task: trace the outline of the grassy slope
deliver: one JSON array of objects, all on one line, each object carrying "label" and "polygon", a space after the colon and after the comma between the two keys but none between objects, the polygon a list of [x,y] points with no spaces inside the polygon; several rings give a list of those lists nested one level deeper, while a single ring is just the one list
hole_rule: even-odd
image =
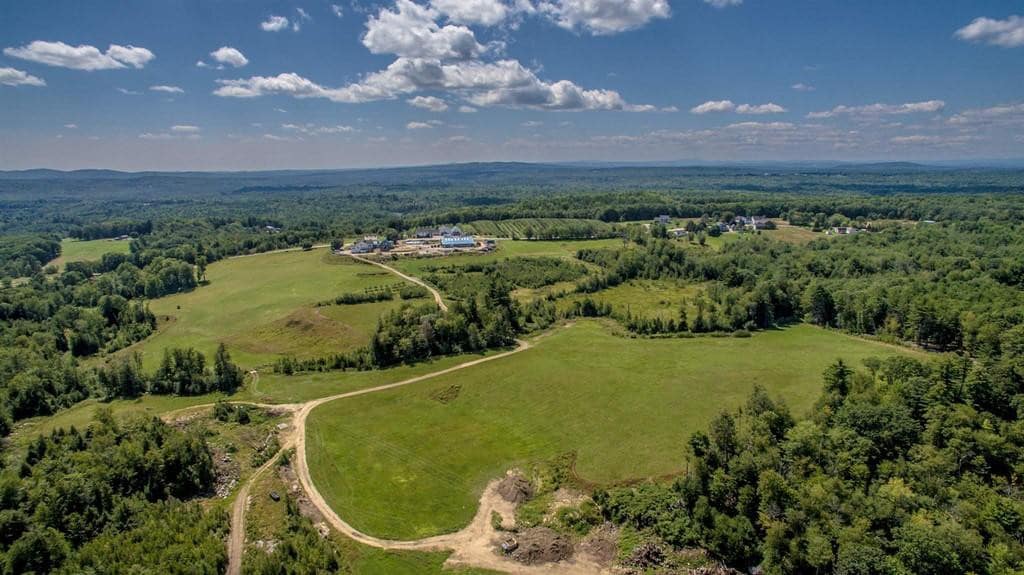
[{"label": "grassy slope", "polygon": [[84,261],[99,261],[105,253],[130,253],[130,241],[120,241],[107,239],[83,241],[68,238],[61,241],[61,255],[47,264],[63,269],[66,263]]},{"label": "grassy slope", "polygon": [[330,299],[342,292],[360,291],[369,286],[395,283],[401,280],[382,270],[329,254],[324,248],[308,252],[292,251],[229,259],[210,266],[206,274],[211,284],[187,293],[151,301],[151,309],[162,322],[156,334],[132,349],[142,351],[146,367],[152,369],[158,364],[163,348],[192,346],[211,357],[220,341],[227,344],[236,362],[245,367],[256,367],[270,362],[281,354],[312,356],[343,350],[367,342],[381,310],[398,303],[372,304],[315,310],[310,307],[314,302]]},{"label": "grassy slope", "polygon": [[[507,359],[475,367],[448,378],[324,405],[311,414],[307,433],[311,474],[327,500],[349,523],[376,536],[410,539],[455,530],[470,521],[484,485],[507,468],[575,451],[578,473],[584,480],[607,483],[680,472],[686,439],[722,409],[739,405],[757,382],[784,398],[797,414],[806,412],[818,395],[821,371],[839,356],[857,366],[866,357],[892,354],[893,348],[803,325],[742,339],[714,338],[652,340],[616,338],[596,322],[583,322],[552,335],[533,349]],[[431,397],[455,383],[462,386],[457,398],[446,404]]]}]

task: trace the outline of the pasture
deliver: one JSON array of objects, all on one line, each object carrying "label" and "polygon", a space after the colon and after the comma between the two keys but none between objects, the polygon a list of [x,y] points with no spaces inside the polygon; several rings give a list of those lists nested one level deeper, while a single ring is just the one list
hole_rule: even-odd
[{"label": "pasture", "polygon": [[61,241],[61,255],[48,263],[62,270],[68,262],[99,261],[105,253],[129,253],[131,241],[127,240],[101,239],[85,241],[66,238]]},{"label": "pasture", "polygon": [[416,385],[325,404],[311,413],[306,434],[311,475],[330,505],[353,526],[375,536],[407,540],[457,530],[472,518],[485,483],[509,469],[573,453],[578,479],[595,485],[677,474],[683,470],[686,440],[722,410],[742,404],[756,383],[785,400],[796,415],[806,413],[819,394],[822,370],[840,357],[858,368],[865,357],[915,353],[801,324],[749,338],[631,339],[612,336],[602,322],[584,321],[555,332],[520,354]]},{"label": "pasture", "polygon": [[282,355],[309,357],[353,348],[368,342],[380,313],[393,306],[401,305],[399,301],[318,308],[313,307],[316,302],[332,299],[340,293],[359,291],[375,286],[393,284],[401,280],[384,270],[329,253],[325,248],[309,251],[289,251],[234,258],[211,264],[207,270],[209,284],[190,292],[153,300],[149,306],[160,322],[157,333],[130,349],[142,352],[144,364],[150,370],[158,365],[164,349],[174,347],[194,347],[211,358],[219,343],[224,342],[237,363],[246,368],[262,366]]}]

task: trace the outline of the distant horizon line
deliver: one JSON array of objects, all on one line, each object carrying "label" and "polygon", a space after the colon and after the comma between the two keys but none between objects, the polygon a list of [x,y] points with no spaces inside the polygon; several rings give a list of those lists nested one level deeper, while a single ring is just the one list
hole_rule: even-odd
[{"label": "distant horizon line", "polygon": [[121,174],[235,174],[341,172],[370,171],[499,165],[510,165],[548,167],[592,167],[615,168],[643,167],[658,168],[711,168],[796,167],[825,168],[898,166],[928,168],[981,168],[1024,169],[1024,157],[1003,159],[947,160],[926,161],[914,160],[676,160],[650,161],[623,161],[577,160],[549,162],[505,160],[383,165],[362,167],[235,169],[147,169],[131,170],[97,167],[67,169],[43,167],[12,169],[0,169],[0,174],[6,175],[39,172],[50,172],[62,174],[73,174],[87,172],[105,172]]}]

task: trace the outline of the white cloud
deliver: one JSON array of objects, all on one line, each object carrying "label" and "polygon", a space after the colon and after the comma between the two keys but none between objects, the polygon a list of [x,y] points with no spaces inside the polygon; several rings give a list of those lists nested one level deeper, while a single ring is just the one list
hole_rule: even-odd
[{"label": "white cloud", "polygon": [[720,100],[718,101],[708,101],[692,108],[691,107],[690,113],[699,115],[716,112],[730,112],[736,109],[735,104],[730,100]]},{"label": "white cloud", "polygon": [[136,96],[141,95],[141,92],[127,89],[125,88],[119,87],[115,89],[123,95]]},{"label": "white cloud", "polygon": [[201,139],[201,130],[198,126],[190,125],[173,125],[168,131],[160,132],[147,132],[139,135],[139,139],[150,140],[172,140],[181,139],[196,140]]},{"label": "white cloud", "polygon": [[274,15],[271,15],[268,19],[260,24],[262,30],[270,32],[278,32],[288,27],[289,21],[286,17]]},{"label": "white cloud", "polygon": [[807,84],[803,83],[797,83],[792,85],[792,89],[799,92],[812,92],[817,89],[812,85]]},{"label": "white cloud", "polygon": [[434,127],[432,124],[424,122],[412,121],[414,122],[409,122],[406,126],[406,130],[413,130],[430,129]]},{"label": "white cloud", "polygon": [[737,114],[754,115],[758,115],[784,113],[787,111],[783,106],[772,103],[758,105],[742,104],[736,107]]},{"label": "white cloud", "polygon": [[508,15],[508,9],[501,0],[431,0],[431,6],[446,15],[450,21],[462,24],[493,26],[503,21]]},{"label": "white cloud", "polygon": [[178,94],[185,93],[183,89],[177,86],[167,85],[154,85],[149,88],[150,91],[167,93],[174,94]]},{"label": "white cloud", "polygon": [[966,26],[956,31],[954,35],[964,41],[979,42],[1006,48],[1024,46],[1024,17],[1012,15],[1003,21],[984,17],[979,17]]},{"label": "white cloud", "polygon": [[469,114],[476,113],[477,109],[471,106],[463,105],[459,107],[459,112]]},{"label": "white cloud", "polygon": [[300,125],[288,123],[280,125],[283,130],[296,132],[312,136],[319,135],[329,135],[347,133],[354,133],[359,130],[351,126],[344,125],[326,126],[320,126],[310,123]]},{"label": "white cloud", "polygon": [[46,82],[40,78],[29,74],[23,71],[8,67],[2,67],[0,70],[0,85],[13,86],[38,86],[36,87],[46,86]]},{"label": "white cloud", "polygon": [[924,101],[900,104],[896,105],[879,103],[861,106],[851,106],[839,105],[828,111],[810,113],[807,117],[813,119],[822,119],[843,116],[871,116],[900,115],[918,113],[933,113],[943,110],[946,102],[939,100]]},{"label": "white cloud", "polygon": [[464,26],[446,25],[442,27],[435,20],[440,16],[436,10],[407,0],[397,0],[395,10],[382,8],[378,14],[367,21],[362,43],[374,54],[394,54],[401,57],[438,59],[442,60],[457,59],[470,59],[480,56],[487,48],[478,43],[472,30]]},{"label": "white cloud", "polygon": [[76,129],[78,128],[77,124],[71,123],[67,123],[69,124],[64,124],[64,128],[69,129]]},{"label": "white cloud", "polygon": [[442,99],[431,96],[417,96],[408,100],[406,102],[415,107],[429,110],[433,112],[445,112],[448,108],[448,104]]},{"label": "white cloud", "polygon": [[312,21],[312,17],[303,9],[300,7],[296,7],[296,11],[298,15],[296,19],[292,21],[292,30],[295,32],[299,32],[301,29],[301,23],[304,22]]},{"label": "white cloud", "polygon": [[242,67],[248,64],[249,60],[238,50],[232,47],[224,46],[210,53],[210,56],[217,62],[223,64],[230,65],[236,68]]},{"label": "white cloud", "polygon": [[532,121],[527,121],[520,124],[524,127],[531,128],[543,126],[544,122],[540,121],[536,121],[530,120]]},{"label": "white cloud", "polygon": [[645,25],[653,19],[670,17],[671,11],[668,0],[542,0],[537,6],[537,10],[550,18],[560,27],[571,30],[584,30],[595,35],[608,35],[636,29]]},{"label": "white cloud", "polygon": [[738,6],[742,4],[744,0],[704,0],[704,2],[716,8],[720,9],[733,6]]},{"label": "white cloud", "polygon": [[106,52],[101,52],[98,48],[88,45],[71,46],[62,42],[37,41],[18,48],[10,47],[4,49],[4,54],[10,57],[26,60],[52,66],[89,71],[125,68],[129,66],[140,68],[155,58],[154,54],[146,48],[131,46],[110,45]]},{"label": "white cloud", "polygon": [[980,125],[1003,124],[1024,124],[1024,102],[1015,104],[1007,104],[980,109],[969,109],[955,115],[948,120],[949,124],[960,125]]},{"label": "white cloud", "polygon": [[246,79],[218,80],[220,86],[213,94],[224,97],[248,98],[276,94],[288,95],[298,98],[323,98],[342,103],[358,103],[395,98],[400,95],[429,90],[455,92],[476,107],[494,106],[556,110],[599,110],[654,111],[654,106],[628,104],[617,92],[609,90],[586,90],[566,80],[549,83],[542,80],[515,60],[503,60],[491,63],[472,61],[444,64],[436,60],[399,58],[384,70],[367,75],[359,82],[340,88],[327,88],[294,73],[286,73],[271,77],[254,76]]},{"label": "white cloud", "polygon": [[344,11],[342,6],[338,4],[330,4],[330,8],[335,17],[339,18],[343,18],[344,14]]},{"label": "white cloud", "polygon": [[679,111],[679,107],[673,105],[669,106],[663,107],[659,111],[666,113],[674,113]]}]

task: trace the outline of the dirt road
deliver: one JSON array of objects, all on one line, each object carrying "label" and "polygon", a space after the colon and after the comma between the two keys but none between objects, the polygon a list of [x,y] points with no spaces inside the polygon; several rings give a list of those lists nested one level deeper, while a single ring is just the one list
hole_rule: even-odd
[{"label": "dirt road", "polygon": [[394,268],[383,263],[379,262],[353,254],[349,254],[351,258],[366,263],[380,267],[404,279],[427,289],[433,295],[434,299],[438,306],[442,311],[447,312],[448,308],[439,292],[431,286],[418,278],[403,273]]}]

